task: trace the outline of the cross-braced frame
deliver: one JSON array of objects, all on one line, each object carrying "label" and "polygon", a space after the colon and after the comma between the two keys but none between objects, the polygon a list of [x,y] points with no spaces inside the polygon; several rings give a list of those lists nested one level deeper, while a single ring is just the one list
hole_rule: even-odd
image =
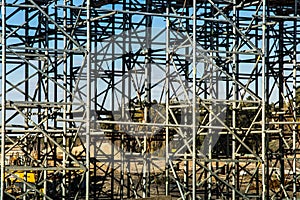
[{"label": "cross-braced frame", "polygon": [[299,199],[299,138],[298,134],[299,96],[298,48],[299,44],[298,0],[288,0],[284,2],[274,0],[234,0],[228,1],[206,0],[142,0],[115,0],[109,1],[73,0],[2,0],[1,9],[1,199],[127,199],[163,196],[178,199]]}]

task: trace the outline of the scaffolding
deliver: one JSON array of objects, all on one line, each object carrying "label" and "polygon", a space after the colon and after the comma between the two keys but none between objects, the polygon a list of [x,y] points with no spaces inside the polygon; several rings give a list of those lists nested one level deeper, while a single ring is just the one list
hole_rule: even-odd
[{"label": "scaffolding", "polygon": [[226,1],[214,0],[114,0],[110,1],[72,0],[1,0],[1,7],[1,159],[1,199],[128,199],[164,196],[176,199],[300,199],[300,154],[298,128],[299,122],[299,56],[300,32],[298,10],[299,4],[297,0],[230,0]]}]

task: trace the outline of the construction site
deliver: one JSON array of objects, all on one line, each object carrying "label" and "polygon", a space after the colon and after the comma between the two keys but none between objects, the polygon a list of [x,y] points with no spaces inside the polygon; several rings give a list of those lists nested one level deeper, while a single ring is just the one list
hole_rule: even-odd
[{"label": "construction site", "polygon": [[84,199],[88,200],[121,199],[199,200],[214,199],[255,199],[259,200],[276,199],[300,199],[300,22],[300,1],[292,0],[94,0],[1,0],[0,34],[1,58],[0,67],[1,125],[1,176],[0,199],[6,200],[15,199]]}]

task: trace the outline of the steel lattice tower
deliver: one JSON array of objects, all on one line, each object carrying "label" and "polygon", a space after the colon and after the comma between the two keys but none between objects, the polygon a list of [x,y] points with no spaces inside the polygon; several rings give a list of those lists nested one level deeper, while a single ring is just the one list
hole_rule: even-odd
[{"label": "steel lattice tower", "polygon": [[1,199],[127,199],[170,196],[175,199],[296,199],[300,197],[299,190],[300,158],[298,128],[299,102],[299,55],[300,31],[297,0],[230,0],[226,1],[212,0],[122,0],[101,1],[81,0],[2,0],[1,9]]}]

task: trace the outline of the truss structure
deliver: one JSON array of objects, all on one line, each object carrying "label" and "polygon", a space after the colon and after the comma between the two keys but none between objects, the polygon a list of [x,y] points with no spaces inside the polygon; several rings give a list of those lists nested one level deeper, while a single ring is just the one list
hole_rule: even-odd
[{"label": "truss structure", "polygon": [[1,9],[1,199],[128,199],[165,196],[176,199],[300,199],[300,162],[298,125],[299,105],[299,29],[298,0],[229,0],[225,1],[215,0],[113,0],[109,1],[75,0],[2,0]]}]

